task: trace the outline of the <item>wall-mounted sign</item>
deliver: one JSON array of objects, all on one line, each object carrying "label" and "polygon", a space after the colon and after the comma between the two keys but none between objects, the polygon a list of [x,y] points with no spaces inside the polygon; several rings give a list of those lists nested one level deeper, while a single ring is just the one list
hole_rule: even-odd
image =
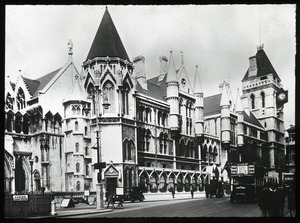
[{"label": "wall-mounted sign", "polygon": [[84,196],[87,196],[85,197],[90,196],[90,190],[85,190],[84,192]]},{"label": "wall-mounted sign", "polygon": [[116,195],[124,195],[124,188],[122,187],[117,187],[116,190]]},{"label": "wall-mounted sign", "polygon": [[13,195],[13,201],[28,201],[28,195]]}]

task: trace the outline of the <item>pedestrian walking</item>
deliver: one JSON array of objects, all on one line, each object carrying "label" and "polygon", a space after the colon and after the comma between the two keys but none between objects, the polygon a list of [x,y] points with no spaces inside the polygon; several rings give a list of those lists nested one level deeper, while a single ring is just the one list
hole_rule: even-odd
[{"label": "pedestrian walking", "polygon": [[173,187],[172,190],[172,198],[175,198],[175,191]]},{"label": "pedestrian walking", "polygon": [[193,187],[191,190],[191,196],[193,199],[194,194]]},{"label": "pedestrian walking", "polygon": [[271,193],[269,189],[269,185],[270,184],[266,183],[263,189],[259,194],[258,201],[258,205],[262,213],[263,217],[268,217],[269,215],[270,205]]},{"label": "pedestrian walking", "polygon": [[109,202],[108,201],[108,197],[109,195],[107,190],[105,193],[105,203]]},{"label": "pedestrian walking", "polygon": [[277,201],[276,202],[278,206],[277,207],[279,212],[279,216],[282,217],[283,217],[284,213],[285,197],[285,193],[282,187],[278,186],[275,191],[275,196]]},{"label": "pedestrian walking", "polygon": [[290,215],[290,217],[295,217],[295,190],[294,185],[291,185],[291,187],[288,193],[288,207]]}]

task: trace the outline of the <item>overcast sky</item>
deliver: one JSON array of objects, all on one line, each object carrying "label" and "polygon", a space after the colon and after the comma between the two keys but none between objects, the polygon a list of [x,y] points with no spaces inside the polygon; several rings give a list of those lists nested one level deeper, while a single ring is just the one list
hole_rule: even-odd
[{"label": "overcast sky", "polygon": [[[136,56],[141,55],[145,56],[145,66],[147,79],[159,75],[159,56],[164,55],[168,57],[172,49],[177,69],[180,65],[182,51],[185,66],[192,83],[194,79],[195,65],[199,66],[200,76],[204,93],[207,96],[219,93],[218,86],[222,81],[230,81],[232,92],[235,100],[237,87],[241,89],[241,81],[249,66],[249,58],[257,53],[257,46],[263,43],[265,51],[282,81],[284,88],[289,90],[289,101],[284,107],[285,127],[295,123],[295,60],[296,48],[295,25],[295,5],[215,5],[145,6],[112,6],[108,5],[108,9],[124,45],[128,55],[131,60]],[[23,6],[6,6],[5,67],[5,76],[9,75],[13,82],[18,75],[20,69],[23,76],[34,79],[60,68],[68,61],[68,48],[67,44],[70,38],[73,43],[73,59],[76,67],[80,72],[81,66],[87,55],[105,10],[105,6]]]}]

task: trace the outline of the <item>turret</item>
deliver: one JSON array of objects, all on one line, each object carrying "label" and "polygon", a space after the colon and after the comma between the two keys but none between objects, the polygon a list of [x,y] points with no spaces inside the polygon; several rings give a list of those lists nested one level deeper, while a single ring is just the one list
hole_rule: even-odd
[{"label": "turret", "polygon": [[243,109],[240,96],[239,89],[237,89],[237,93],[236,108],[236,112],[238,116],[237,123],[237,142],[238,146],[242,146],[244,145],[243,128]]},{"label": "turret", "polygon": [[204,122],[203,117],[204,113],[203,98],[203,92],[201,83],[200,78],[199,70],[197,65],[196,68],[194,83],[194,95],[196,99],[195,104],[195,133],[196,137],[202,137],[203,135],[203,130]]},{"label": "turret", "polygon": [[178,117],[179,113],[179,84],[176,77],[176,72],[173,59],[172,52],[171,50],[170,55],[170,60],[169,65],[166,82],[167,88],[167,97],[166,99],[170,106],[169,125],[171,132],[172,135],[174,136],[178,134],[179,134],[179,121]]},{"label": "turret", "polygon": [[230,142],[230,105],[227,92],[226,89],[225,85],[223,88],[220,105],[221,109],[221,139],[223,144],[229,144]]}]

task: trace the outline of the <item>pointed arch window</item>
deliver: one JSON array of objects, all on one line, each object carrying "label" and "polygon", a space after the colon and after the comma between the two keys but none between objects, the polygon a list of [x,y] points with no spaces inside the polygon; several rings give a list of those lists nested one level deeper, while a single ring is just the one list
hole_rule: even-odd
[{"label": "pointed arch window", "polygon": [[78,152],[79,152],[79,143],[77,141],[75,144],[75,151]]},{"label": "pointed arch window", "polygon": [[251,108],[254,109],[255,109],[255,98],[254,94],[251,94],[250,98],[251,104]]},{"label": "pointed arch window", "polygon": [[78,121],[75,121],[75,131],[78,131]]},{"label": "pointed arch window", "polygon": [[85,155],[88,156],[89,154],[89,148],[87,147],[85,147]]},{"label": "pointed arch window", "polygon": [[17,104],[18,110],[22,109],[26,107],[25,104],[25,96],[24,92],[22,88],[19,88],[18,91],[16,99],[17,99]]},{"label": "pointed arch window", "polygon": [[13,98],[12,98],[10,93],[7,93],[5,105],[6,107],[6,109],[13,109]]},{"label": "pointed arch window", "polygon": [[123,113],[127,115],[129,114],[129,93],[130,89],[127,83],[124,84],[123,96],[122,94],[123,98]]},{"label": "pointed arch window", "polygon": [[89,165],[86,165],[86,176],[89,176]]},{"label": "pointed arch window", "polygon": [[106,81],[103,87],[103,98],[108,100],[108,103],[110,103],[110,107],[109,105],[108,109],[104,109],[104,112],[107,113],[111,113],[115,112],[115,89],[113,83],[110,81]]},{"label": "pointed arch window", "polygon": [[80,191],[81,186],[80,181],[77,181],[76,186],[76,191]]},{"label": "pointed arch window", "polygon": [[80,171],[80,164],[78,163],[76,163],[76,173],[79,173]]},{"label": "pointed arch window", "polygon": [[145,145],[146,149],[145,147],[146,151],[149,151],[150,147],[151,132],[149,129],[146,131],[145,138]]},{"label": "pointed arch window", "polygon": [[266,107],[265,106],[265,93],[263,92],[261,92],[262,108]]}]

